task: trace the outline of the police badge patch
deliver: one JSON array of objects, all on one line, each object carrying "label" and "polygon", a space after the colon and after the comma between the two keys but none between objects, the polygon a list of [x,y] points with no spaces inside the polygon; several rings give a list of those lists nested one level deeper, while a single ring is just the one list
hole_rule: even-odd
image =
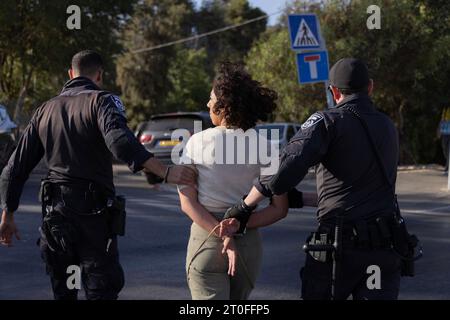
[{"label": "police badge patch", "polygon": [[119,97],[118,97],[114,95],[111,96],[114,103],[116,107],[120,112],[125,113],[125,108]]},{"label": "police badge patch", "polygon": [[311,127],[312,126],[318,123],[319,121],[323,120],[323,115],[322,115],[319,113],[315,113],[309,117],[307,121],[302,124],[301,129],[304,130]]}]

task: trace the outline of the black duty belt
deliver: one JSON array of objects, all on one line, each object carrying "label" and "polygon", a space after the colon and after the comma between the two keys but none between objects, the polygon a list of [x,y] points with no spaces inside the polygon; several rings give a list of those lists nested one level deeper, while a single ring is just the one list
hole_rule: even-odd
[{"label": "black duty belt", "polygon": [[[370,220],[360,220],[344,223],[342,231],[342,239],[344,246],[348,247],[349,246],[364,249],[377,249],[390,248],[392,245],[392,230],[394,223],[393,217],[381,216]],[[330,239],[334,239],[334,235],[335,225],[327,223],[320,223],[317,233],[322,234],[328,234]]]},{"label": "black duty belt", "polygon": [[60,204],[81,214],[89,214],[97,212],[106,207],[107,201],[107,195],[92,183],[80,185],[56,183],[47,182],[48,186],[46,189],[47,197],[50,201],[46,204],[54,206]]}]

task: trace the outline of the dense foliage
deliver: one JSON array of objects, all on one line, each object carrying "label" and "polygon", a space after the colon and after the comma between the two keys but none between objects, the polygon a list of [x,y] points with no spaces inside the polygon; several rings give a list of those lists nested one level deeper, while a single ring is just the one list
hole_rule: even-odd
[{"label": "dense foliage", "polygon": [[[105,88],[118,92],[124,100],[132,128],[155,113],[188,110],[205,110],[217,64],[222,60],[244,60],[255,78],[279,93],[277,120],[303,122],[313,111],[325,108],[325,92],[323,84],[299,85],[297,81],[295,54],[290,48],[285,15],[295,12],[315,12],[319,17],[329,53],[330,64],[345,56],[359,57],[367,62],[375,85],[374,102],[395,121],[401,136],[401,163],[420,163],[441,161],[436,132],[442,109],[450,104],[450,2],[446,0],[368,0],[289,1],[283,15],[275,25],[268,27],[265,19],[231,30],[156,50],[136,52],[137,49],[147,48],[242,22],[266,14],[258,8],[252,7],[247,0],[206,0],[197,8],[191,0],[154,0],[76,1],[82,10],[81,30],[66,29],[67,9],[72,1],[4,0],[0,2],[0,103],[5,104],[16,122],[24,124],[39,103],[57,94],[65,81],[71,56],[79,50],[89,48],[99,51],[106,60]],[[381,7],[381,30],[368,30],[365,23],[369,15],[366,10],[372,3]]]}]

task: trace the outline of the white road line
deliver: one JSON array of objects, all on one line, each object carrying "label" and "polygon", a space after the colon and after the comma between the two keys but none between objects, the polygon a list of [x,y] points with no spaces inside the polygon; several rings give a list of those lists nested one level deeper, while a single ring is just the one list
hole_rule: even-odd
[{"label": "white road line", "polygon": [[179,208],[180,206],[179,201],[176,200],[178,199],[173,199],[173,203],[166,200],[159,200],[151,199],[153,200],[138,198],[127,198],[127,201],[138,205],[145,206],[153,207],[158,206],[163,206],[164,208],[171,207],[175,207]]},{"label": "white road line", "polygon": [[450,217],[450,212],[438,212],[431,210],[417,210],[405,209],[401,209],[402,214],[403,213],[414,214],[432,216],[437,216],[446,217]]},{"label": "white road line", "polygon": [[439,211],[443,209],[448,210],[449,215],[450,213],[450,204],[449,206],[439,207],[429,210],[432,211]]}]

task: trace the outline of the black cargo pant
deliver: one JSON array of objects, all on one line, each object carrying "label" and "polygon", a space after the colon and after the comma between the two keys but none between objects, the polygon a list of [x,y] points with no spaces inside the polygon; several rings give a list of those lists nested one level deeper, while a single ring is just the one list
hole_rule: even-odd
[{"label": "black cargo pant", "polygon": [[92,214],[92,207],[78,190],[66,187],[59,187],[60,192],[52,199],[54,214],[61,214],[70,226],[72,236],[66,252],[52,250],[45,236],[41,234],[40,242],[41,255],[46,265],[46,270],[50,277],[55,300],[77,300],[78,290],[72,286],[68,286],[68,280],[73,280],[74,271],[68,268],[72,266],[78,266],[81,273],[81,282],[88,300],[106,300],[117,299],[118,295],[124,284],[124,274],[120,263],[116,236],[112,236],[106,213]]},{"label": "black cargo pant", "polygon": [[[400,283],[400,271],[401,265],[399,257],[390,249],[382,249],[359,248],[353,241],[346,239],[343,242],[343,249],[338,264],[336,281],[335,300],[346,300],[351,295],[354,300],[395,300],[398,298]],[[331,300],[331,293],[333,262],[330,255],[325,262],[317,261],[307,252],[304,267],[300,270],[300,275],[302,282],[302,298],[305,300]],[[373,282],[368,278],[376,274],[369,266],[375,266],[379,268],[381,285],[379,289],[367,284]]]}]

